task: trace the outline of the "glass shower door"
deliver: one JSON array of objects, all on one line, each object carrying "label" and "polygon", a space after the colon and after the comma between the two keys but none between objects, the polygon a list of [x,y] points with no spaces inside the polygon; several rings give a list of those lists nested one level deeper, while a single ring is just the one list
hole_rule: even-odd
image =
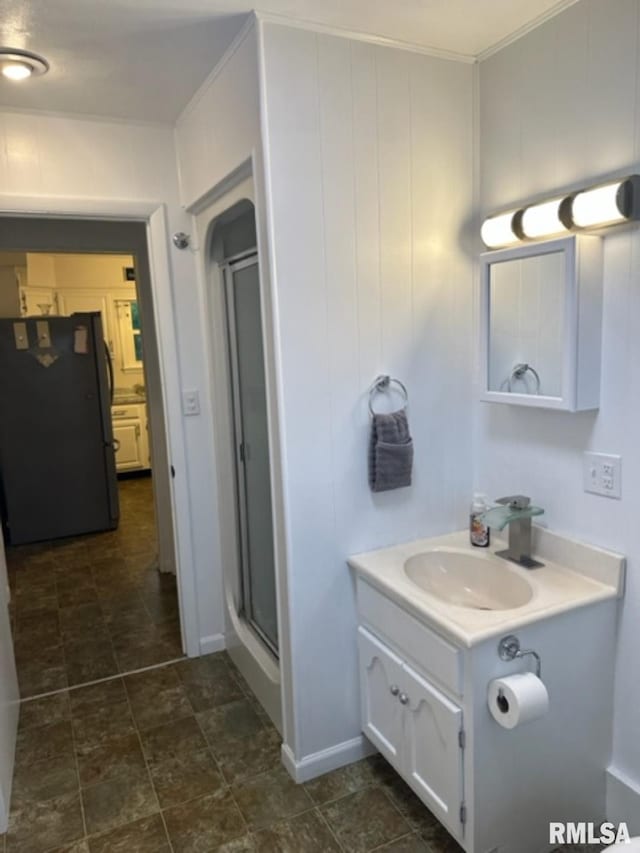
[{"label": "glass shower door", "polygon": [[264,355],[261,316],[258,257],[254,256],[226,266],[225,282],[233,397],[242,592],[241,613],[275,655],[278,650],[277,618],[268,431]]}]

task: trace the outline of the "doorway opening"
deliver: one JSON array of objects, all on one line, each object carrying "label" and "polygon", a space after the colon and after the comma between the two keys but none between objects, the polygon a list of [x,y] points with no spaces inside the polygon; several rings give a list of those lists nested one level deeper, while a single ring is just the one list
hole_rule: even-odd
[{"label": "doorway opening", "polygon": [[21,699],[36,696],[158,665],[183,656],[183,646],[174,539],[171,488],[162,387],[144,223],[61,220],[3,219],[0,253],[0,503],[12,598],[12,626]]}]

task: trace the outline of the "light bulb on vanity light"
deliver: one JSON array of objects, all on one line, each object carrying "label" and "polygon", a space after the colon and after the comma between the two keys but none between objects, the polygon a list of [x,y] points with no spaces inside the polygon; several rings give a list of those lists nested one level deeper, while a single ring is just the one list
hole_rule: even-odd
[{"label": "light bulb on vanity light", "polygon": [[481,237],[485,245],[491,249],[508,246],[520,242],[520,238],[516,234],[513,229],[513,221],[517,211],[513,210],[508,212],[487,218],[482,224],[481,229]]},{"label": "light bulb on vanity light", "polygon": [[570,201],[570,216],[571,224],[579,228],[588,228],[615,224],[638,218],[638,199],[640,195],[640,177],[636,175],[579,192]]},{"label": "light bulb on vanity light", "polygon": [[527,238],[535,239],[545,237],[550,237],[568,231],[567,227],[560,218],[560,209],[563,199],[558,198],[530,206],[523,211],[520,224],[523,235]]}]

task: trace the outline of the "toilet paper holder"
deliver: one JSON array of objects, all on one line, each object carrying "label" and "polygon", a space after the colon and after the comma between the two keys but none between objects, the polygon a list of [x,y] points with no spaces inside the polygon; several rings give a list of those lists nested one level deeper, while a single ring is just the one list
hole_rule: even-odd
[{"label": "toilet paper holder", "polygon": [[514,635],[508,635],[501,639],[498,646],[498,654],[501,660],[506,661],[510,661],[527,656],[534,657],[536,664],[536,677],[541,678],[541,660],[540,656],[535,650],[529,649],[521,649],[520,640]]}]

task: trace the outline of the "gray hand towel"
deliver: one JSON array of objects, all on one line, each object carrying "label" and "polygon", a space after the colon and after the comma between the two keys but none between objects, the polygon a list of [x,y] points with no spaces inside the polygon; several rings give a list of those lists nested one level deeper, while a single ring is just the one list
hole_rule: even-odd
[{"label": "gray hand towel", "polygon": [[411,485],[413,454],[413,443],[410,435],[406,409],[388,414],[374,414],[372,418],[369,451],[369,484],[372,492],[381,492]]}]

